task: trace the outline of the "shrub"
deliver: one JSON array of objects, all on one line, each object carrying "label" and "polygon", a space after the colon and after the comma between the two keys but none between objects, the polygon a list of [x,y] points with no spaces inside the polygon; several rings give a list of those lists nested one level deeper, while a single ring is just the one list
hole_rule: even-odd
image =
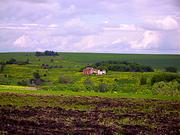
[{"label": "shrub", "polygon": [[104,83],[100,83],[102,84],[99,84],[99,92],[107,92],[108,89],[108,85]]},{"label": "shrub", "polygon": [[140,85],[144,85],[147,84],[147,78],[143,76],[140,78]]},{"label": "shrub", "polygon": [[73,82],[72,81],[71,77],[63,75],[62,74],[59,78],[59,83],[66,84]]},{"label": "shrub", "polygon": [[0,63],[0,73],[3,72],[5,65],[3,62],[1,65]]},{"label": "shrub", "polygon": [[12,58],[10,60],[6,61],[6,64],[16,64],[17,60],[16,62],[16,59]]},{"label": "shrub", "polygon": [[168,82],[160,81],[162,82],[155,83],[152,88],[152,93],[155,95],[159,95],[174,96],[180,96],[180,85],[177,81],[173,81],[166,83]]},{"label": "shrub", "polygon": [[179,75],[170,73],[161,73],[154,75],[151,80],[151,84],[153,85],[155,83],[163,81],[166,82],[170,82],[170,81],[179,79],[180,77]]},{"label": "shrub", "polygon": [[177,68],[173,67],[169,66],[171,67],[167,67],[165,68],[166,72],[172,72],[176,73],[178,71]]},{"label": "shrub", "polygon": [[35,52],[35,56],[58,56],[58,53],[53,51],[49,51],[47,50],[44,52]]},{"label": "shrub", "polygon": [[107,69],[113,71],[129,72],[154,72],[154,69],[152,67],[138,64],[136,63],[132,63],[124,61],[101,61],[103,62],[98,62],[94,64],[91,65],[91,66],[96,68],[97,67],[103,67],[103,69]]},{"label": "shrub", "polygon": [[93,81],[89,78],[88,78],[83,81],[85,82],[83,82],[87,90],[91,91],[95,89],[95,85]]},{"label": "shrub", "polygon": [[38,72],[34,72],[33,75],[34,78],[36,79],[40,79],[40,74]]},{"label": "shrub", "polygon": [[17,84],[23,86],[27,86],[28,84],[28,82],[24,80],[17,82]]}]

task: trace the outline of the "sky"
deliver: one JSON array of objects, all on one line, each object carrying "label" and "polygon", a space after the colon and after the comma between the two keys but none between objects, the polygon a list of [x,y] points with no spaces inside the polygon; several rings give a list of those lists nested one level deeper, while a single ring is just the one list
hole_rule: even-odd
[{"label": "sky", "polygon": [[61,52],[88,52],[111,53],[149,53],[172,54],[180,54],[180,0],[0,0],[0,52],[22,52],[51,50]]}]

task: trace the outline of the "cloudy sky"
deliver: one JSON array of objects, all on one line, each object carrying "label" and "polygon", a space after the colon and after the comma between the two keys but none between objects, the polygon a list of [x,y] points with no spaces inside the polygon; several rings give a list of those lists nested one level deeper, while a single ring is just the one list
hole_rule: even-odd
[{"label": "cloudy sky", "polygon": [[173,53],[180,54],[180,0],[0,0],[0,52],[27,51],[38,51],[51,50],[63,52],[93,52],[126,53]]}]

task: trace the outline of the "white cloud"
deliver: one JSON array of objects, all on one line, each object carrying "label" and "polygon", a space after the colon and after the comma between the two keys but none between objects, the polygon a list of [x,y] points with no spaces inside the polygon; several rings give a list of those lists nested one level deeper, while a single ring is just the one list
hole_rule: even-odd
[{"label": "white cloud", "polygon": [[174,30],[178,29],[178,25],[179,25],[177,21],[172,17],[171,16],[167,16],[161,19],[148,19],[147,22],[148,23],[152,26],[150,27],[154,27],[155,29],[170,30]]},{"label": "white cloud", "polygon": [[55,24],[51,24],[47,26],[50,28],[56,28],[60,25]]},{"label": "white cloud", "polygon": [[64,23],[64,27],[69,28],[77,28],[78,26],[78,28],[86,26],[85,25],[85,23],[79,18],[73,18],[69,20]]},{"label": "white cloud", "polygon": [[132,49],[146,49],[144,50],[149,49],[158,49],[159,47],[159,45],[161,37],[160,33],[153,31],[145,31],[143,37],[143,39],[139,41],[132,41],[130,42],[131,44]]},{"label": "white cloud", "polygon": [[121,24],[118,26],[116,26],[104,27],[104,30],[113,31],[136,31],[141,30],[143,29],[137,26],[138,25],[130,24]]},{"label": "white cloud", "polygon": [[22,37],[17,38],[14,42],[14,47],[24,48],[28,47],[28,43],[30,40],[28,36],[24,35],[20,36]]}]

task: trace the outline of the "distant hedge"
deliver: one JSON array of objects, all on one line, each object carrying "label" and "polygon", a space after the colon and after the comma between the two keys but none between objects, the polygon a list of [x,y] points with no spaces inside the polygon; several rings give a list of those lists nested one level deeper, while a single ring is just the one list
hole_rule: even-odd
[{"label": "distant hedge", "polygon": [[180,79],[180,75],[171,73],[159,73],[155,75],[154,75],[151,80],[151,84],[153,85],[155,83],[163,81],[164,82],[169,82],[174,80],[179,81]]},{"label": "distant hedge", "polygon": [[35,56],[58,56],[58,53],[53,51],[46,51],[42,52],[35,52]]},{"label": "distant hedge", "polygon": [[12,58],[10,59],[7,61],[6,60],[6,64],[14,64],[23,65],[30,64],[29,61],[29,59],[28,59],[25,61],[17,61],[16,59]]},{"label": "distant hedge", "polygon": [[171,67],[167,67],[165,68],[166,72],[172,72],[176,73],[178,71],[177,68],[170,66]]},{"label": "distant hedge", "polygon": [[100,67],[104,67],[106,69],[113,71],[129,72],[154,72],[154,69],[152,67],[144,65],[141,65],[136,63],[132,63],[124,61],[101,61],[103,62],[98,62],[92,65],[92,67],[98,68]]}]

